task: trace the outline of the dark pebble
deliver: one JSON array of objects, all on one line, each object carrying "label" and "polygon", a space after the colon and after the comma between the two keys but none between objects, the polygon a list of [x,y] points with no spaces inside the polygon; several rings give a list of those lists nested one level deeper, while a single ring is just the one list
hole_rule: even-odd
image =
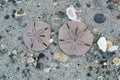
[{"label": "dark pebble", "polygon": [[113,53],[108,51],[107,51],[103,53],[103,58],[111,58],[113,55]]},{"label": "dark pebble", "polygon": [[23,70],[22,72],[25,77],[29,77],[30,75],[30,70],[28,69]]},{"label": "dark pebble", "polygon": [[77,1],[76,6],[79,7],[81,6],[79,1],[78,3]]},{"label": "dark pebble", "polygon": [[8,19],[9,19],[9,15],[7,15],[3,18]]},{"label": "dark pebble", "polygon": [[89,73],[87,73],[87,76],[90,77],[92,75]]},{"label": "dark pebble", "polygon": [[92,6],[90,4],[86,4],[87,8],[88,7]]},{"label": "dark pebble", "polygon": [[12,13],[15,14],[16,10],[13,10]]},{"label": "dark pebble", "polygon": [[41,71],[44,67],[44,63],[38,62],[36,66],[36,68],[40,69]]},{"label": "dark pebble", "polygon": [[12,4],[15,6],[17,6],[17,4],[15,0],[12,0]]},{"label": "dark pebble", "polygon": [[115,8],[114,4],[108,4],[108,7],[107,8],[111,10],[114,10]]},{"label": "dark pebble", "polygon": [[8,49],[4,49],[0,52],[3,54],[7,53],[8,51]]},{"label": "dark pebble", "polygon": [[60,18],[65,18],[66,16],[65,12],[59,11],[54,14],[56,15]]},{"label": "dark pebble", "polygon": [[97,13],[94,15],[94,21],[97,23],[103,23],[106,19],[106,18],[103,14]]},{"label": "dark pebble", "polygon": [[38,60],[41,58],[45,57],[44,53],[40,53],[37,58],[38,58]]},{"label": "dark pebble", "polygon": [[115,17],[118,19],[120,19],[120,15],[119,15]]}]

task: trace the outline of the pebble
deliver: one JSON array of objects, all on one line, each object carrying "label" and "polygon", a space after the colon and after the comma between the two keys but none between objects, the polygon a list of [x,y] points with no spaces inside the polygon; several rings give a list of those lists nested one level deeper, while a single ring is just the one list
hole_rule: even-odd
[{"label": "pebble", "polygon": [[9,19],[9,17],[11,16],[7,15],[3,18],[8,19]]},{"label": "pebble", "polygon": [[18,53],[16,52],[18,51],[14,50],[13,49],[12,54],[16,55]]},{"label": "pebble", "polygon": [[38,58],[38,60],[41,58],[45,57],[44,53],[40,53],[37,58]]},{"label": "pebble", "polygon": [[112,54],[114,53],[107,51],[103,53],[103,57],[106,58],[110,58],[114,55]]},{"label": "pebble", "polygon": [[76,5],[78,7],[82,6],[80,4],[80,2],[81,0],[77,0]]},{"label": "pebble", "polygon": [[99,76],[98,79],[99,80],[104,80],[103,76]]},{"label": "pebble", "polygon": [[103,14],[97,13],[94,15],[94,21],[97,23],[103,23],[106,19],[106,18]]},{"label": "pebble", "polygon": [[44,63],[40,62],[38,62],[36,66],[36,68],[40,69],[40,70],[44,69]]},{"label": "pebble", "polygon": [[51,38],[49,42],[49,43],[53,43],[55,41]]},{"label": "pebble", "polygon": [[115,17],[118,19],[120,19],[120,15],[119,15]]},{"label": "pebble", "polygon": [[44,70],[46,73],[50,73],[48,72],[52,69],[50,68],[44,68]]},{"label": "pebble", "polygon": [[118,80],[120,80],[120,74],[118,77]]},{"label": "pebble", "polygon": [[115,5],[113,4],[108,4],[108,7],[107,8],[111,10],[114,10],[115,9]]},{"label": "pebble", "polygon": [[54,59],[61,62],[64,62],[68,60],[68,56],[67,55],[63,53],[57,53],[59,52],[55,53],[54,52],[53,57]]}]

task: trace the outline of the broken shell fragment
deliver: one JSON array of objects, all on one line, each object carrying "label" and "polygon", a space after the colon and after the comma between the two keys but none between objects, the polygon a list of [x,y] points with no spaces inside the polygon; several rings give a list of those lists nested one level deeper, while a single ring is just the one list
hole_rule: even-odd
[{"label": "broken shell fragment", "polygon": [[98,41],[97,42],[98,47],[104,52],[106,52],[107,46],[107,42],[105,37],[100,37]]},{"label": "broken shell fragment", "polygon": [[66,15],[67,15],[69,19],[73,20],[77,20],[77,14],[74,12],[76,11],[74,7],[72,5],[66,9]]},{"label": "broken shell fragment", "polygon": [[113,47],[111,46],[113,45],[112,42],[110,40],[107,40],[107,48]]},{"label": "broken shell fragment", "polygon": [[15,18],[20,18],[26,15],[26,14],[23,9],[19,9],[21,10],[15,12]]},{"label": "broken shell fragment", "polygon": [[116,57],[112,60],[114,64],[118,66],[119,64],[120,66],[120,58]]},{"label": "broken shell fragment", "polygon": [[109,48],[108,51],[112,52],[118,49],[119,46],[113,46]]},{"label": "broken shell fragment", "polygon": [[67,61],[68,60],[68,56],[66,54],[62,53],[54,53],[53,58],[58,61],[63,62]]}]

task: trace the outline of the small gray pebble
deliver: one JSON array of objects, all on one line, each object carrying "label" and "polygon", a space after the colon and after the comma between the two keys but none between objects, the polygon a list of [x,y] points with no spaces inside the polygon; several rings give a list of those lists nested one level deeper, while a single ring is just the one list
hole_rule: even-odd
[{"label": "small gray pebble", "polygon": [[103,14],[97,13],[94,15],[94,21],[97,23],[103,23],[106,19],[106,18]]}]

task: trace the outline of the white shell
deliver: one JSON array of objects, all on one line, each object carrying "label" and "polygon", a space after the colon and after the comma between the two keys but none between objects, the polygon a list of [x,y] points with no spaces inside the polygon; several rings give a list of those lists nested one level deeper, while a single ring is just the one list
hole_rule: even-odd
[{"label": "white shell", "polygon": [[66,15],[67,15],[69,19],[73,20],[77,20],[77,16],[75,8],[74,9],[73,5],[72,5],[66,9]]},{"label": "white shell", "polygon": [[26,15],[25,11],[23,14],[18,14],[16,11],[15,14],[15,18],[20,18]]},{"label": "white shell", "polygon": [[109,48],[108,51],[112,52],[118,49],[119,46],[113,46]]},{"label": "white shell", "polygon": [[97,42],[98,47],[104,52],[106,52],[107,46],[107,42],[105,37],[100,37],[100,38]]}]

